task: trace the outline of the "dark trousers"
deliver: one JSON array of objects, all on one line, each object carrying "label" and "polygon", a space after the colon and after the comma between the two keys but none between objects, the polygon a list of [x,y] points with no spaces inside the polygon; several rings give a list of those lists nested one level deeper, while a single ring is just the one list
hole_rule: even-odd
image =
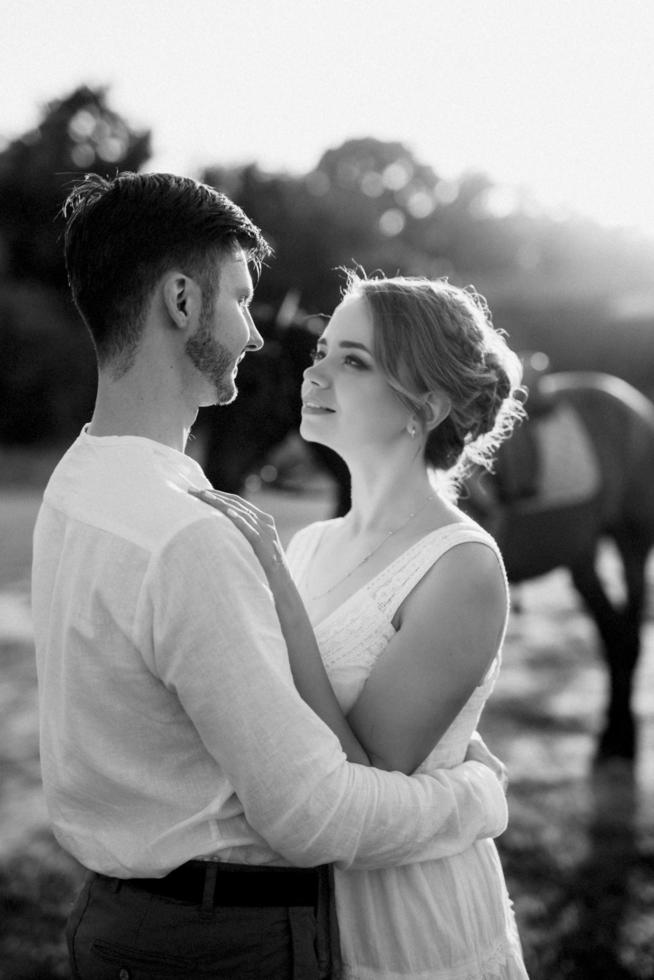
[{"label": "dark trousers", "polygon": [[324,933],[329,927],[330,910],[326,904],[317,910],[310,906],[277,906],[251,907],[193,904],[131,886],[118,880],[90,874],[77,899],[68,920],[66,932],[73,976],[77,980],[207,980],[325,980],[336,976],[338,971],[330,962],[330,938]]}]

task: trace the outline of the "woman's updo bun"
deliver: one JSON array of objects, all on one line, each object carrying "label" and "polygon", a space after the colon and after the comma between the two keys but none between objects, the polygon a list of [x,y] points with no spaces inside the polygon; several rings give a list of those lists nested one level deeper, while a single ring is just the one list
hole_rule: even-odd
[{"label": "woman's updo bun", "polygon": [[[451,285],[446,279],[430,280],[418,277],[366,278],[348,270],[345,294],[364,295],[371,312],[374,329],[374,353],[391,386],[410,412],[422,421],[428,431],[425,447],[425,460],[437,470],[454,471],[453,476],[460,479],[474,463],[490,469],[496,450],[523,415],[522,367],[519,358],[507,345],[504,333],[494,328],[486,301],[471,287],[461,288]],[[445,395],[451,406],[447,417],[430,430],[426,399],[433,394]]]}]

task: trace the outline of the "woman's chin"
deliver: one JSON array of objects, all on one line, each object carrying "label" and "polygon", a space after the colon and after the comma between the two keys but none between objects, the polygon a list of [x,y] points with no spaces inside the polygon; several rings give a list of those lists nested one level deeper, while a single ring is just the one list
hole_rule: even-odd
[{"label": "woman's chin", "polygon": [[300,436],[307,442],[318,443],[332,448],[330,443],[318,429],[316,425],[311,423],[310,418],[303,418],[300,425],[299,430]]}]

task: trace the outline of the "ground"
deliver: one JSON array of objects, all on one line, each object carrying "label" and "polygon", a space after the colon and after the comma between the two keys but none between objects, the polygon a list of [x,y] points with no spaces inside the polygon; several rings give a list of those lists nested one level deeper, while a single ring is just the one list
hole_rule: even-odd
[{"label": "ground", "polygon": [[[528,583],[514,593],[514,609],[506,642],[502,675],[480,726],[485,739],[510,767],[510,825],[499,846],[532,980],[650,980],[654,975],[654,625],[653,621],[654,566],[650,565],[650,605],[644,632],[644,649],[636,681],[635,705],[639,727],[639,758],[633,774],[623,769],[593,777],[591,761],[603,709],[606,680],[593,629],[562,571]],[[0,806],[0,980],[69,980],[62,930],[64,919],[81,875],[80,867],[59,849],[49,833],[40,780],[37,740],[37,699],[29,599],[31,532],[40,496],[39,482],[31,470],[18,467],[10,460],[14,477],[0,488],[0,757],[2,772]],[[329,488],[320,480],[302,494],[253,490],[258,503],[275,514],[284,541],[299,526],[328,514]],[[613,557],[607,548],[602,560],[611,588],[619,588]]]}]

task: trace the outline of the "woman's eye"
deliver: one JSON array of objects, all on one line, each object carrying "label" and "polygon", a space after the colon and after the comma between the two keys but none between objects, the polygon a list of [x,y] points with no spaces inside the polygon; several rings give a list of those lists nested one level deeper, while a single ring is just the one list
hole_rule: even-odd
[{"label": "woman's eye", "polygon": [[[361,359],[354,355],[348,354],[342,358],[342,363],[347,366],[362,370],[366,368],[367,366]],[[319,347],[315,347],[312,351],[310,357],[313,364],[324,359],[327,355],[325,350]]]}]

